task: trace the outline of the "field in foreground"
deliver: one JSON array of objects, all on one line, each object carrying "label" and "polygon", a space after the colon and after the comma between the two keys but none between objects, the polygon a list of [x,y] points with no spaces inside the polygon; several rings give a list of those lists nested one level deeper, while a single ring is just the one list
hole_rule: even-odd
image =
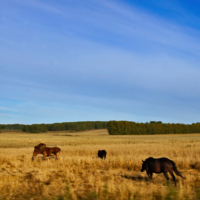
[{"label": "field in foreground", "polygon": [[[86,199],[96,199],[100,200],[107,199],[143,199],[148,200],[157,199],[200,199],[200,134],[168,135],[128,136],[113,136],[108,135],[106,130],[95,130],[97,131],[73,132],[59,132],[39,134],[31,134],[16,132],[0,132],[0,199],[35,199],[39,200],[50,199]],[[177,180],[177,187],[175,187],[171,179],[168,184],[163,174],[154,174],[152,183],[149,181],[145,172],[140,172],[142,161],[151,156],[154,157],[167,157],[174,161],[184,177],[184,179],[176,176]],[[62,152],[58,161],[53,158],[43,161],[42,155],[38,155],[33,163],[31,159],[33,151],[33,147],[41,142],[46,143],[49,147],[57,146],[61,148]],[[106,160],[97,159],[97,150],[104,149],[108,152]]]}]

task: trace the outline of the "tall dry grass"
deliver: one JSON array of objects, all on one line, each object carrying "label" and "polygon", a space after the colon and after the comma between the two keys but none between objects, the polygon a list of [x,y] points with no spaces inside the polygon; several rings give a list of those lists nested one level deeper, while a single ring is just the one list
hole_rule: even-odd
[{"label": "tall dry grass", "polygon": [[[196,134],[188,135],[165,135],[143,136],[109,136],[105,130],[78,132],[63,132],[40,134],[4,133],[3,130],[0,136],[0,199],[85,199],[175,199],[200,199],[200,135]],[[152,183],[149,181],[146,174],[140,172],[142,161],[150,156],[155,157],[167,157],[173,160],[184,177],[184,180],[176,176],[178,182],[176,188],[171,180],[168,185],[163,174],[154,174]],[[51,157],[48,160],[42,161],[42,155],[38,155],[33,163],[31,160],[34,146],[41,142],[45,143],[49,146],[59,146],[62,151],[58,161]],[[97,159],[97,151],[104,148],[107,152],[107,156],[106,160]]]}]

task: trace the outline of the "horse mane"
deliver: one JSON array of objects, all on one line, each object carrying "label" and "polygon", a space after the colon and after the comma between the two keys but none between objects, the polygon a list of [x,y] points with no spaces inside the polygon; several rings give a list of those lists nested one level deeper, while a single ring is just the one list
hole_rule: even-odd
[{"label": "horse mane", "polygon": [[36,146],[35,147],[36,149],[40,149],[46,147],[46,144],[42,143],[41,143]]},{"label": "horse mane", "polygon": [[156,158],[151,157],[147,158],[144,162],[146,161],[153,160]]}]

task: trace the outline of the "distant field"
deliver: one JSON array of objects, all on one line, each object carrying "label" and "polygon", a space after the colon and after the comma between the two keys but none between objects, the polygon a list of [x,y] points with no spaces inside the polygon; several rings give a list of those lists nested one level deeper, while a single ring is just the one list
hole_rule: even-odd
[{"label": "distant field", "polygon": [[[116,135],[108,135],[107,130],[97,130],[78,132],[57,132],[34,134],[30,134],[19,132],[1,131],[0,136],[0,199],[60,199],[99,199],[143,199],[147,200],[156,199],[200,199],[200,134],[168,135],[144,135],[140,136]],[[184,180],[176,176],[178,182],[176,188],[171,180],[168,185],[163,174],[153,174],[153,182],[150,182],[147,178],[146,172],[140,173],[142,161],[150,156],[155,157],[167,157],[173,160],[184,177]],[[33,147],[41,142],[50,147],[57,146],[61,148],[62,152],[58,161],[53,158],[43,161],[42,155],[38,155],[33,163],[31,159],[33,151]],[[104,149],[108,152],[106,160],[97,159],[97,150]]]}]

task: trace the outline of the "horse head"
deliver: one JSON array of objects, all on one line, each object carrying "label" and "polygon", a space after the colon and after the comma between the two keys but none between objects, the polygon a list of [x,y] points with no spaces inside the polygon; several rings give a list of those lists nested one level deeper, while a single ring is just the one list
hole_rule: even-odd
[{"label": "horse head", "polygon": [[146,161],[143,161],[142,159],[143,164],[142,162],[142,167],[141,171],[142,173],[145,169],[146,171]]},{"label": "horse head", "polygon": [[38,144],[36,147],[35,145],[35,149],[40,149],[46,147],[46,144],[42,143]]}]

